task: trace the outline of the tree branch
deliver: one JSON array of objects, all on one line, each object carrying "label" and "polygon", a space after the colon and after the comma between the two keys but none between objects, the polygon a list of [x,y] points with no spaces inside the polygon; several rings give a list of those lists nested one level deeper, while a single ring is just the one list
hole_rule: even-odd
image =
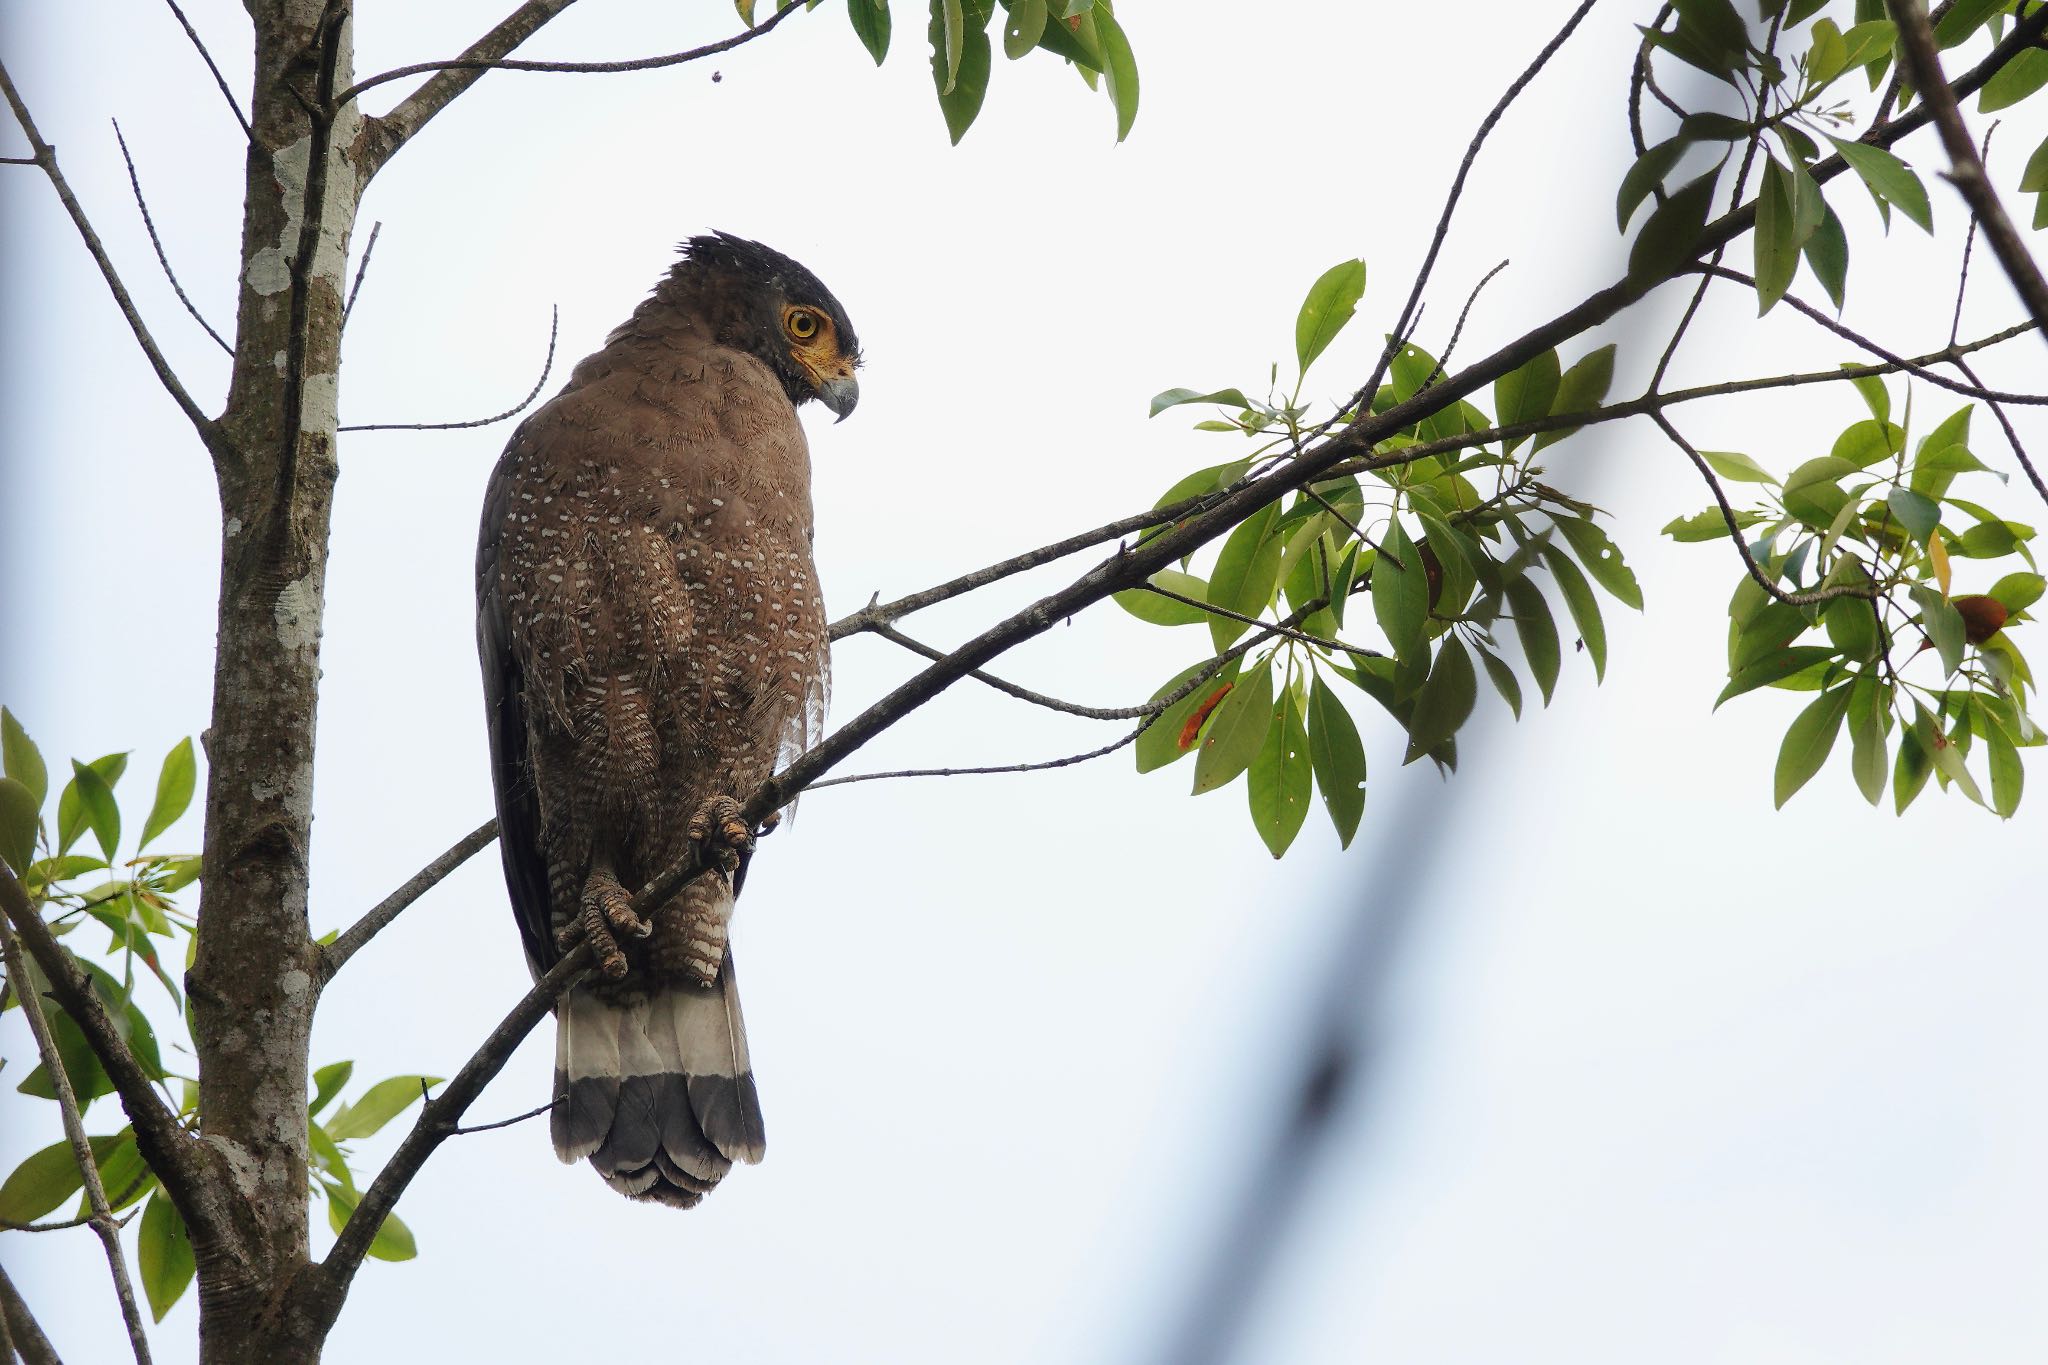
[{"label": "tree branch", "polygon": [[728,51],[767,35],[803,5],[788,5],[757,26],[729,38],[692,49],[647,58],[594,62],[512,60],[505,56],[575,0],[530,0],[457,58],[396,68],[357,82],[333,99],[330,109],[338,109],[376,86],[415,75],[436,73],[387,115],[366,120],[358,163],[366,180],[375,174],[424,124],[489,70],[503,70],[576,74],[614,74],[672,67]]},{"label": "tree branch", "polygon": [[[114,1218],[75,1094],[38,994],[30,984],[20,945],[5,916],[0,916],[0,954],[10,979],[20,984],[16,992],[53,1090],[66,1136],[79,1171],[92,1215],[88,1222],[102,1244],[133,1353],[138,1365],[150,1365],[150,1351],[119,1236],[120,1225]],[[8,884],[19,888],[9,871]]]},{"label": "tree branch", "polygon": [[[1164,708],[1160,703],[1148,703],[1130,707],[1112,708],[1095,708],[1072,703],[1027,689],[980,670],[973,670],[969,676],[1004,694],[1043,708],[1088,719],[1108,720],[1133,719],[1152,716]],[[885,624],[873,627],[872,632],[889,641],[933,661],[945,658],[945,652],[924,644]]]},{"label": "tree branch", "polygon": [[497,837],[497,822],[492,818],[460,839],[323,948],[319,958],[321,983],[329,981],[352,956],[422,896]]},{"label": "tree branch", "polygon": [[200,36],[175,0],[165,0],[168,6],[212,75],[218,88],[245,134],[245,141],[254,138],[249,120],[242,110],[233,92]]},{"label": "tree branch", "polygon": [[1147,727],[1142,724],[1121,737],[1095,749],[1054,759],[1000,765],[954,768],[929,768],[871,772],[826,778],[811,784],[806,790],[812,791],[835,786],[876,780],[923,777],[1012,774],[1051,770],[1075,765],[1114,753],[1133,743]]},{"label": "tree branch", "polygon": [[[217,1202],[223,1191],[207,1163],[209,1159],[203,1144],[188,1133],[156,1093],[151,1079],[129,1049],[89,981],[85,979],[37,913],[12,871],[0,866],[0,919],[12,923],[13,932],[50,984],[53,995],[79,1029],[110,1079],[134,1130],[139,1151],[187,1223],[196,1244],[210,1242],[225,1248],[240,1246],[235,1231]],[[24,1006],[31,992],[21,991]]]},{"label": "tree branch", "polygon": [[[2048,283],[2001,203],[1959,112],[1956,95],[1943,74],[1927,12],[1919,0],[1886,0],[1898,28],[1901,49],[1913,81],[1938,128],[1953,166],[1947,177],[1966,200],[1982,227],[1986,239],[2035,322],[2048,329]],[[2043,6],[2014,30],[2016,34],[2031,23],[2038,33],[2040,22],[2048,17],[2048,6]]]},{"label": "tree branch", "polygon": [[1285,638],[1317,647],[1361,657],[1383,657],[1380,652],[1303,632],[1288,625],[1275,625],[1260,618],[1192,598],[1147,582],[1142,590],[1223,618],[1260,627]]},{"label": "tree branch", "polygon": [[140,185],[137,170],[117,120],[112,121],[137,206],[162,269],[174,292],[189,314],[226,354],[233,357],[233,348],[212,326],[201,313],[176,277],[153,221]]},{"label": "tree branch", "polygon": [[[530,390],[514,407],[492,416],[462,421],[423,423],[378,423],[337,426],[339,432],[398,430],[421,431],[467,429],[491,425],[517,415],[533,403],[544,387],[551,372],[558,335],[559,309],[551,308],[551,329],[542,372]],[[367,248],[362,264],[367,267],[368,253]]]},{"label": "tree branch", "polygon": [[382,225],[380,220],[374,222],[360,260],[343,308],[341,326],[345,330],[364,280]]},{"label": "tree branch", "polygon": [[185,388],[154,339],[97,234],[58,165],[54,148],[44,140],[4,65],[0,63],[0,90],[32,147],[34,164],[45,173],[73,222],[161,385],[189,420],[210,452],[218,449],[223,439],[214,421],[201,410]]},{"label": "tree branch", "polygon": [[24,1365],[62,1365],[61,1360],[11,1280],[0,1268],[0,1334],[4,1334],[5,1344],[20,1358]]}]

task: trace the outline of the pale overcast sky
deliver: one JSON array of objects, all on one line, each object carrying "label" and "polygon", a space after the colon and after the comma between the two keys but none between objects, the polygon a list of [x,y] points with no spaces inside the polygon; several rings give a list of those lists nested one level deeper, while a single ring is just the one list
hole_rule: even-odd
[{"label": "pale overcast sky", "polygon": [[[1649,430],[1626,426],[1559,448],[1550,480],[1610,508],[1651,610],[1610,609],[1608,682],[1571,657],[1555,704],[1512,725],[1488,696],[1447,792],[1380,715],[1361,708],[1372,772],[1365,828],[1343,855],[1319,810],[1285,862],[1271,861],[1246,818],[1242,785],[1190,799],[1185,768],[1138,778],[1126,754],[1056,774],[867,784],[817,793],[757,859],[736,935],[772,1152],[688,1215],[625,1203],[528,1124],[447,1144],[402,1204],[420,1259],[364,1268],[329,1360],[696,1358],[754,1362],[1131,1362],[1151,1357],[1286,1103],[1317,968],[1382,887],[1423,888],[1380,1025],[1377,1083],[1346,1115],[1238,1358],[1290,1362],[2038,1362],[2048,1339],[2048,1121],[2040,791],[2009,824],[1931,790],[1903,822],[1857,797],[1842,754],[1780,815],[1769,800],[1777,738],[1804,698],[1766,691],[1714,712],[1736,565],[1726,546],[1673,546],[1655,528],[1707,502],[1692,470]],[[1145,407],[1160,388],[1263,383],[1309,281],[1344,257],[1369,261],[1366,301],[1309,388],[1348,393],[1395,313],[1470,131],[1568,6],[1124,4],[1144,83],[1136,130],[1116,147],[1110,106],[1052,60],[1000,66],[980,124],[949,148],[911,14],[877,72],[833,0],[754,47],[704,65],[627,78],[491,75],[407,150],[371,190],[361,223],[385,223],[344,352],[344,421],[447,420],[500,410],[532,383],[558,303],[562,373],[632,309],[687,235],[716,227],[763,239],[810,265],[847,305],[870,360],[853,420],[812,423],[821,574],[835,615],[1126,513],[1236,446]],[[55,760],[132,747],[131,802],[208,710],[218,516],[204,455],[153,382],[46,185],[6,170],[3,572],[8,620],[0,692]],[[344,437],[327,626],[313,869],[315,929],[343,925],[490,812],[469,574],[481,485],[508,431]],[[121,118],[171,258],[216,324],[230,323],[242,165],[232,121],[166,10],[146,1],[47,7],[4,0],[5,58],[176,364],[211,405],[226,367],[157,274],[106,121]],[[1626,162],[1625,67],[1648,4],[1601,6],[1477,163],[1419,340],[1439,349],[1471,283],[1505,257],[1460,350],[1478,356],[1616,273],[1612,188]],[[315,1063],[354,1057],[357,1077],[454,1070],[526,982],[494,855],[452,877],[346,969],[323,1002]],[[1887,241],[1853,185],[1835,196],[1855,244],[1847,319],[1906,351],[1946,340],[1960,202],[1929,175],[1942,245],[1901,224]],[[1204,646],[1103,607],[1003,661],[1006,676],[1095,705],[1138,701]],[[848,766],[1050,758],[1115,736],[962,684]],[[71,1361],[117,1360],[123,1346],[94,1240],[0,1234],[0,1256]],[[1732,291],[1706,311],[1676,370],[1682,383],[1850,360],[1843,344]],[[695,45],[732,29],[730,5],[586,0],[532,43],[530,56],[623,57]],[[1813,388],[1694,412],[1694,439],[1789,470],[1860,413],[1853,392]],[[358,71],[454,54],[508,3],[365,4]],[[0,1165],[56,1138],[51,1106],[13,1094],[27,1045],[17,1013],[5,1022]],[[944,645],[1081,571],[1079,559],[905,623]],[[871,638],[837,652],[835,713],[848,717],[915,665]],[[551,1043],[541,1030],[472,1112],[490,1120],[544,1101]],[[1630,394],[1677,309],[1668,291],[1610,330]],[[189,8],[238,86],[246,82],[246,17],[224,0]],[[2025,342],[1985,360],[1987,382],[2040,389],[2042,348]],[[2045,127],[2039,110],[2009,121],[1994,161],[2008,188]],[[2009,292],[1980,262],[1965,335],[2015,317]],[[160,1361],[194,1358],[191,1298],[156,1333]],[[1923,133],[1901,150],[1931,168],[1939,150]]]}]

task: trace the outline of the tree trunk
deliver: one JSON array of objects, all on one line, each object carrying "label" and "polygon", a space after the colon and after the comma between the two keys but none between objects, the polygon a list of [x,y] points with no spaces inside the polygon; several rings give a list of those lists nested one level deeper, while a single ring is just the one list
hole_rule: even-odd
[{"label": "tree trunk", "polygon": [[351,110],[330,130],[312,113],[351,81],[351,26],[345,2],[265,0],[251,4],[256,54],[234,365],[216,460],[223,519],[217,662],[210,731],[203,895],[196,961],[189,978],[204,1137],[222,1153],[249,1213],[242,1246],[198,1245],[202,1361],[316,1361],[322,1338],[289,1312],[288,1291],[309,1260],[307,1101],[309,1040],[319,990],[306,907],[319,658],[336,452],[338,358],[347,248],[361,189],[349,152],[359,119]]}]

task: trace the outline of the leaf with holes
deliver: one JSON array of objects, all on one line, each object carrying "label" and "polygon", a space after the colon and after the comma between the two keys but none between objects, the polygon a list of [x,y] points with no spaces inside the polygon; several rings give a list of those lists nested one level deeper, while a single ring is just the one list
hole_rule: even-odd
[{"label": "leaf with holes", "polygon": [[1353,317],[1366,285],[1366,265],[1362,259],[1342,261],[1324,272],[1311,287],[1298,313],[1295,330],[1295,340],[1299,370],[1304,374]]},{"label": "leaf with holes", "polygon": [[1284,855],[1303,825],[1312,795],[1312,761],[1303,719],[1293,688],[1284,689],[1275,708],[1264,743],[1250,765],[1247,788],[1251,816],[1260,836],[1276,860]]},{"label": "leaf with holes", "polygon": [[1348,848],[1361,822],[1366,800],[1367,759],[1354,722],[1343,702],[1318,677],[1311,683],[1306,730],[1312,769],[1325,806],[1343,847]]}]

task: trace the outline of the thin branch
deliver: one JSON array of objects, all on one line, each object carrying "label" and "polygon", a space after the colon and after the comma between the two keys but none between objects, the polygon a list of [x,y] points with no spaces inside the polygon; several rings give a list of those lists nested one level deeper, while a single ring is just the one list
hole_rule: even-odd
[{"label": "thin branch", "polygon": [[341,328],[345,330],[366,274],[376,242],[381,231],[381,221],[375,221],[368,238],[344,306],[341,324]]},{"label": "thin branch", "polygon": [[1049,760],[977,767],[910,769],[872,772],[826,778],[811,784],[806,790],[811,791],[847,784],[886,779],[1011,774],[1051,770],[1072,766],[1114,753],[1134,743],[1148,726],[1142,724],[1118,739],[1092,750]]},{"label": "thin branch", "polygon": [[4,1269],[0,1269],[0,1328],[7,1344],[25,1365],[63,1365],[60,1358]]},{"label": "thin branch", "polygon": [[417,64],[389,70],[358,82],[335,97],[328,107],[337,110],[376,86],[416,75],[435,73],[414,94],[366,129],[365,177],[375,174],[396,150],[438,112],[489,69],[570,74],[608,74],[644,71],[676,66],[729,51],[769,34],[802,5],[788,5],[756,26],[732,37],[688,50],[646,58],[595,62],[514,60],[504,56],[574,0],[530,0],[458,58]]},{"label": "thin branch", "polygon": [[[2023,405],[2048,405],[2048,395],[2022,393],[1988,389],[1978,384],[1958,382],[1941,374],[1931,367],[1951,358],[1946,350],[1918,360],[1904,358],[1872,339],[1848,327],[1815,306],[1787,293],[1780,300],[1799,313],[1897,368],[1944,389],[1987,402],[1995,401]],[[1701,273],[1754,287],[1754,277],[1722,265],[1702,264],[1696,267]],[[1955,342],[1952,328],[1951,347]]]},{"label": "thin branch", "polygon": [[[1930,110],[1953,166],[1947,175],[1981,223],[1985,237],[2034,321],[2048,328],[2048,282],[2001,203],[1960,113],[1956,98],[1942,70],[1929,18],[1920,0],[1886,0],[1898,28],[1901,50],[1924,106]],[[2048,17],[2048,6],[2042,6],[2015,30]]]},{"label": "thin branch", "polygon": [[1310,634],[1287,625],[1277,625],[1257,617],[1193,598],[1148,582],[1143,585],[1143,590],[1219,617],[1263,628],[1274,634],[1302,643],[1363,658],[1383,657],[1381,652]]},{"label": "thin branch", "polygon": [[[27,984],[29,979],[20,945],[14,931],[7,926],[7,916],[0,916],[0,954],[10,979],[22,985],[15,993],[34,1037],[42,1063],[51,1084],[69,1145],[81,1176],[92,1215],[89,1222],[103,1247],[137,1365],[150,1365],[150,1351],[114,1215],[101,1180],[96,1157],[83,1124],[82,1113],[37,991]],[[5,874],[9,885],[18,886],[10,872]]]},{"label": "thin branch", "polygon": [[95,262],[129,326],[164,389],[183,412],[210,451],[217,451],[222,439],[215,423],[201,410],[185,388],[154,339],[97,234],[58,165],[54,148],[44,140],[4,65],[0,63],[0,90],[32,147],[33,161],[50,181]]},{"label": "thin branch", "polygon": [[1843,596],[1872,599],[1880,594],[1875,584],[1844,584],[1808,591],[1788,592],[1781,588],[1764,572],[1744,539],[1737,517],[1718,479],[1699,451],[1684,437],[1661,411],[1651,413],[1652,419],[1689,458],[1707,483],[1729,529],[1731,538],[1750,578],[1775,600],[1793,606],[1817,605]]},{"label": "thin branch", "polygon": [[[1958,282],[1949,338],[1951,345],[1958,341],[1963,308],[1966,295],[1973,249],[1980,223],[1974,212],[1969,221],[1959,269]],[[1988,147],[1999,125],[1996,121],[1987,129],[1978,151],[1980,160],[1988,159]]]},{"label": "thin branch", "polygon": [[552,1101],[506,1119],[470,1126],[457,1126],[448,1130],[448,1136],[464,1136],[509,1127],[552,1112],[560,1104],[559,1100]]},{"label": "thin branch", "polygon": [[175,0],[165,0],[168,6],[212,75],[220,91],[243,130],[246,140],[253,140],[253,133],[249,120],[242,110],[233,92],[200,36]]},{"label": "thin branch", "polygon": [[[84,1037],[112,1083],[135,1132],[140,1152],[198,1240],[211,1240],[227,1252],[239,1244],[220,1209],[207,1195],[212,1188],[212,1173],[205,1168],[205,1148],[181,1126],[176,1115],[165,1105],[91,986],[39,916],[16,877],[0,865],[0,918],[12,923],[13,931],[51,986],[52,993]],[[30,992],[20,991],[24,1004]]]},{"label": "thin branch", "polygon": [[[2001,427],[2014,454],[2031,484],[2044,501],[2048,503],[2048,485],[2026,451],[2012,422],[1999,401],[1987,399],[1987,404]],[[1973,383],[1977,378],[1975,372],[1960,354],[1951,360]]]},{"label": "thin branch", "polygon": [[[558,335],[558,307],[551,308],[551,328],[543,369],[535,384],[523,398],[510,409],[488,417],[463,421],[428,423],[383,423],[343,425],[336,429],[341,432],[396,430],[424,431],[466,429],[491,425],[517,415],[531,405],[540,394],[551,373]],[[367,251],[363,263],[367,265]]]},{"label": "thin branch", "polygon": [[320,978],[323,983],[331,979],[352,956],[422,896],[497,837],[497,822],[493,818],[460,839],[323,948],[319,957]]},{"label": "thin branch", "polygon": [[[1165,706],[1155,702],[1128,707],[1112,708],[1088,707],[1029,690],[980,670],[972,670],[968,676],[1012,697],[1049,710],[1090,719],[1107,720],[1137,719],[1156,715]],[[935,662],[945,657],[945,652],[920,642],[883,623],[872,628],[872,633]]]},{"label": "thin branch", "polygon": [[1504,259],[1486,273],[1472,289],[1457,319],[1450,337],[1435,369],[1425,384],[1434,382],[1445,370],[1462,334],[1470,313],[1480,294],[1488,284],[1510,264],[1510,260]]},{"label": "thin branch", "polygon": [[175,275],[155,226],[140,185],[137,170],[117,120],[112,121],[137,206],[162,269],[178,298],[192,317],[226,354],[233,357],[233,348],[207,320],[188,295]]}]

